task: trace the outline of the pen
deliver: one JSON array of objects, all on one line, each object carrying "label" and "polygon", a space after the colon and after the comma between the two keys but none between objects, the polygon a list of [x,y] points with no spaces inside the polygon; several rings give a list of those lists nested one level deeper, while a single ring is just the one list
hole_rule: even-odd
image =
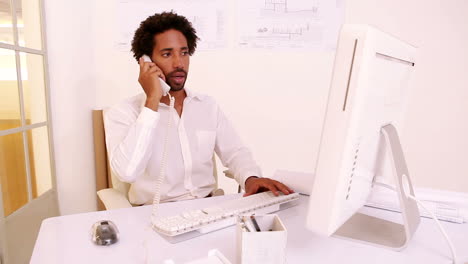
[{"label": "pen", "polygon": [[257,232],[261,232],[261,230],[254,216],[252,214],[250,217],[255,228]]},{"label": "pen", "polygon": [[254,232],[257,230],[253,227],[255,226],[252,226],[252,222],[247,219],[248,218],[243,217],[242,220],[243,221],[246,228],[249,232]]}]

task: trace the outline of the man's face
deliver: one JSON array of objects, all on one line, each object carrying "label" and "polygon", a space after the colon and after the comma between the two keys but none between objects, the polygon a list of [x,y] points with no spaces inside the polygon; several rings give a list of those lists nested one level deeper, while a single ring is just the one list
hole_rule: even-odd
[{"label": "man's face", "polygon": [[189,60],[190,56],[186,38],[181,32],[173,29],[171,29],[161,33],[157,34],[154,36],[156,45],[154,47],[152,55],[152,59],[163,72],[166,78],[166,82],[171,86],[171,91],[178,91],[184,88],[187,77],[189,65]]}]

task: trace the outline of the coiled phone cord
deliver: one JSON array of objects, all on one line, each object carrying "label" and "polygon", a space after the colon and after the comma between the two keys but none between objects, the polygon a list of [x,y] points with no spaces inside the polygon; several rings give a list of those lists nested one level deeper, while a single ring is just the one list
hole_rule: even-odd
[{"label": "coiled phone cord", "polygon": [[167,153],[168,137],[169,139],[170,129],[172,125],[172,111],[174,108],[175,98],[168,93],[170,101],[169,113],[168,117],[167,128],[163,146],[163,152],[161,161],[160,170],[159,176],[156,181],[155,192],[153,199],[153,204],[151,217],[151,221],[153,228],[156,221],[157,216],[159,208],[160,198],[160,190],[165,178],[166,171]]}]

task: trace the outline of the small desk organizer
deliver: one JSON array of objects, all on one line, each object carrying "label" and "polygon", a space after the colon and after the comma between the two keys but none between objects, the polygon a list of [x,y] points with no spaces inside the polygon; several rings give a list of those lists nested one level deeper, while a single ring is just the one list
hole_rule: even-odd
[{"label": "small desk organizer", "polygon": [[239,216],[237,223],[237,263],[248,264],[256,264],[260,263],[279,264],[285,263],[285,254],[287,239],[287,231],[279,217],[275,214],[271,214],[269,215],[257,215],[255,218],[261,230],[260,232],[256,231],[252,223],[248,223],[247,228],[252,230],[248,231],[243,227],[245,224],[242,219],[250,221],[250,216]]}]

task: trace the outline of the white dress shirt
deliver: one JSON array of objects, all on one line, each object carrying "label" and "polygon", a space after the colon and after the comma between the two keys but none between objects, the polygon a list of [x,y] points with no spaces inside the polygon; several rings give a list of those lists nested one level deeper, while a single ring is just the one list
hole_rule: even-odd
[{"label": "white dress shirt", "polygon": [[215,179],[213,173],[213,158],[214,150],[222,162],[233,174],[237,182],[244,188],[245,180],[251,176],[261,176],[261,171],[253,159],[249,150],[244,146],[232,125],[221,110],[213,98],[195,93],[186,89],[187,96],[184,100],[182,114],[180,118],[176,110],[161,102],[157,112],[145,107],[146,95],[143,93],[128,99],[104,112],[104,122],[106,134],[106,142],[109,155],[110,166],[115,175],[123,182],[132,183],[129,192],[129,199],[132,204],[151,204],[154,196],[156,180],[159,177],[163,148],[168,126],[168,118],[173,118],[168,138],[166,169],[166,176],[160,191],[162,202],[205,197],[215,188]]}]

